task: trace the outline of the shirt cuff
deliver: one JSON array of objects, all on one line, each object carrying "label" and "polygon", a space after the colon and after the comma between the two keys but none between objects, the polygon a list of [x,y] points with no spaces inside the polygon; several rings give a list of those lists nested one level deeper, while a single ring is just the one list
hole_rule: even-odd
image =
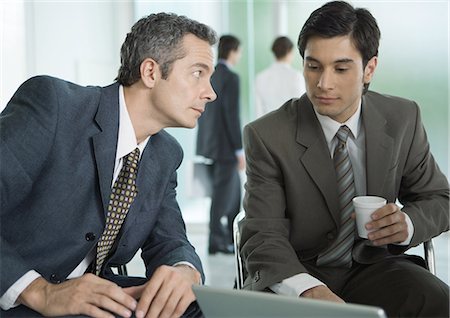
[{"label": "shirt cuff", "polygon": [[8,310],[18,306],[17,299],[19,296],[33,281],[42,276],[34,270],[30,270],[19,279],[12,285],[9,288],[0,298],[0,307],[4,310]]},{"label": "shirt cuff", "polygon": [[394,245],[406,246],[410,244],[414,233],[414,227],[409,215],[402,211],[402,214],[403,212],[405,216],[405,220],[407,224],[408,234],[408,236],[406,240],[402,242],[398,243],[397,243]]},{"label": "shirt cuff", "polygon": [[[173,266],[184,265],[191,267],[191,268],[200,273],[200,271],[194,266],[190,263],[186,261],[180,261],[182,262],[178,262],[173,265]],[[198,283],[199,285],[203,285],[203,282],[200,274],[200,278]]]},{"label": "shirt cuff", "polygon": [[242,155],[243,155],[244,151],[243,149],[237,149],[239,150],[235,150],[235,155],[238,157]]},{"label": "shirt cuff", "polygon": [[304,292],[314,287],[321,286],[326,286],[324,283],[309,274],[305,273],[301,273],[296,275],[289,278],[285,279],[281,282],[273,285],[269,287],[272,291],[278,294],[288,296],[293,296],[298,297]]}]

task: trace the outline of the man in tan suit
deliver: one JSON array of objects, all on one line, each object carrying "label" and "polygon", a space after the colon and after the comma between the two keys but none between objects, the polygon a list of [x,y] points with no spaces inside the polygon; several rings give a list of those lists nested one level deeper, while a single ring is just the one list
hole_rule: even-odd
[{"label": "man in tan suit", "polygon": [[[304,63],[304,74],[307,93],[300,98],[289,101],[278,110],[251,123],[244,129],[244,141],[247,163],[246,197],[244,203],[246,218],[242,223],[242,254],[248,274],[243,288],[254,290],[269,290],[277,293],[342,302],[349,302],[380,306],[391,316],[449,317],[449,286],[427,271],[422,258],[402,254],[407,250],[449,229],[449,185],[430,152],[418,105],[414,102],[369,91],[368,87],[376,69],[380,33],[374,17],[366,9],[356,9],[344,2],[330,2],[312,13],[300,33],[298,44]],[[367,240],[358,238],[354,230],[353,207],[350,199],[357,195],[374,195],[386,198],[389,203],[374,212],[366,228],[372,231]],[[343,177],[338,178],[344,159],[349,167]],[[333,162],[339,152],[346,153],[340,163]],[[347,132],[343,142],[339,135],[341,131]],[[396,200],[403,204],[402,209],[395,204]],[[349,182],[342,191],[343,181]],[[343,234],[348,227],[350,232]]]}]

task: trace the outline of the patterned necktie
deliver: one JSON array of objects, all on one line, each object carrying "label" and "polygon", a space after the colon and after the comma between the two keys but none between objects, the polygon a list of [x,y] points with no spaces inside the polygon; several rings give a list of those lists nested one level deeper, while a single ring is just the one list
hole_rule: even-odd
[{"label": "patterned necktie", "polygon": [[105,227],[102,235],[97,244],[97,251],[95,265],[95,274],[99,275],[104,261],[112,247],[132,203],[137,194],[136,181],[137,170],[139,158],[139,150],[137,147],[134,151],[123,157],[123,165],[113,186],[109,201]]},{"label": "patterned necktie", "polygon": [[329,248],[318,257],[317,265],[322,266],[341,267],[351,267],[352,261],[352,250],[354,239],[354,220],[350,217],[354,210],[352,200],[355,195],[355,190],[353,172],[347,149],[346,144],[350,131],[346,125],[340,127],[336,135],[338,140],[338,144],[334,152],[333,160],[336,171],[340,209],[340,229],[337,238]]}]

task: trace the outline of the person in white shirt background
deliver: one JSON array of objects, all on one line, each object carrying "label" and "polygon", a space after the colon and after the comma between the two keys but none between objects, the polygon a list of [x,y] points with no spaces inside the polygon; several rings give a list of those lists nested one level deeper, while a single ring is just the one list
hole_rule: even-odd
[{"label": "person in white shirt background", "polygon": [[271,49],[276,59],[274,63],[264,70],[257,74],[255,82],[255,113],[257,118],[267,113],[276,109],[285,102],[290,99],[300,97],[305,91],[305,87],[303,78],[300,72],[294,69],[291,65],[294,58],[293,48],[294,48],[292,41],[288,37],[280,36],[275,39]]}]

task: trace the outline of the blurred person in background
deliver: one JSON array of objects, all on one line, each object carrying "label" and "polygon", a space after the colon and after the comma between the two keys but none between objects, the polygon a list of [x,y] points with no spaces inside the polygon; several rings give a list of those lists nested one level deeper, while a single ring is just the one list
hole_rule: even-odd
[{"label": "blurred person in background", "polygon": [[301,73],[290,66],[294,58],[294,45],[288,37],[282,36],[275,39],[271,49],[276,59],[274,63],[269,67],[257,74],[255,82],[255,109],[256,117],[258,118],[267,113],[278,108],[288,100],[292,98],[299,98],[305,91],[304,80]]},{"label": "blurred person in background", "polygon": [[208,253],[213,254],[219,252],[227,254],[233,253],[232,223],[240,209],[241,199],[241,185],[239,171],[245,169],[245,161],[242,148],[240,117],[240,86],[239,76],[231,70],[239,61],[241,57],[240,40],[232,35],[224,35],[220,37],[218,51],[218,61],[211,79],[212,85],[217,95],[217,99],[209,104],[198,123],[197,154],[211,160],[212,164],[207,166],[212,186],[209,232],[209,242]]}]

